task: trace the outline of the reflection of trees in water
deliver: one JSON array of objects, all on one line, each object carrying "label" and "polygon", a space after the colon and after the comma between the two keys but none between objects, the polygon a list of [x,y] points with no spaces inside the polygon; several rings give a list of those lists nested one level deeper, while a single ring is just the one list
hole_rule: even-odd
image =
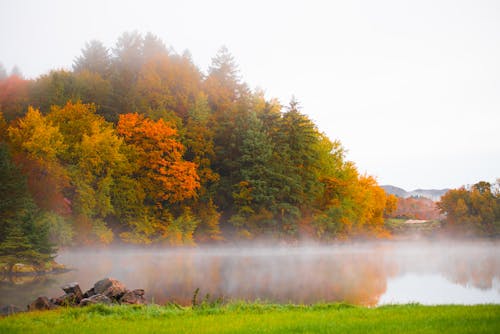
[{"label": "reflection of trees in water", "polygon": [[[222,296],[229,299],[256,300],[257,299],[278,302],[310,303],[321,301],[345,301],[358,304],[375,305],[381,295],[385,292],[388,266],[383,262],[383,258],[371,256],[367,253],[357,254],[328,254],[311,256],[295,255],[269,255],[263,256],[247,255],[205,255],[198,253],[187,253],[177,252],[161,258],[161,264],[153,254],[146,255],[138,262],[142,264],[137,272],[148,272],[148,279],[144,287],[150,297],[154,296],[155,302],[163,303],[172,300],[182,304],[190,304],[195,289],[200,288],[200,299],[207,293],[214,298]],[[139,283],[135,283],[136,286],[143,286]],[[130,280],[130,276],[124,280]]]},{"label": "reflection of trees in water", "polygon": [[467,241],[465,242],[419,243],[407,244],[402,247],[396,247],[394,251],[399,253],[395,256],[400,273],[413,272],[411,273],[440,274],[452,282],[466,287],[470,286],[484,290],[492,289],[494,280],[500,280],[500,251],[499,244],[495,242]]},{"label": "reflection of trees in water", "polygon": [[73,251],[64,254],[57,260],[78,270],[18,286],[8,283],[0,283],[0,304],[12,303],[20,305],[27,304],[39,295],[56,296],[61,294],[60,286],[71,281],[79,282],[83,290],[90,288],[97,280],[111,276],[123,281],[129,289],[144,288],[148,299],[158,303],[173,301],[183,304],[190,304],[194,291],[200,287],[199,300],[209,293],[213,299],[222,296],[227,299],[264,300],[279,302],[305,303],[343,301],[356,304],[377,305],[380,296],[386,291],[387,278],[411,272],[441,274],[453,282],[488,289],[492,287],[494,278],[500,280],[500,257],[495,245],[462,245],[458,247],[447,245],[382,243],[377,245],[364,245],[340,247],[273,249],[221,249],[133,250]]},{"label": "reflection of trees in water", "polygon": [[472,286],[484,290],[493,289],[493,279],[500,280],[500,257],[496,254],[488,253],[490,254],[485,254],[481,257],[455,256],[449,259],[449,263],[445,268],[445,276],[452,281],[463,286]]},{"label": "reflection of trees in water", "polygon": [[45,295],[48,287],[52,287],[57,285],[57,275],[50,275],[36,276],[5,276],[0,278],[0,305],[14,304],[22,308],[32,301],[38,296]]},{"label": "reflection of trees in water", "polygon": [[81,253],[68,254],[62,259],[79,269],[73,280],[79,281],[84,289],[89,288],[92,283],[105,276],[112,276],[123,281],[130,288],[145,288],[148,299],[158,303],[173,301],[183,304],[190,304],[194,291],[200,287],[200,299],[208,293],[214,299],[222,296],[227,299],[254,300],[258,299],[279,302],[310,303],[321,301],[344,301],[358,304],[375,305],[386,288],[386,277],[395,271],[381,251],[350,252],[345,250],[336,252],[326,251],[310,254],[306,248],[303,254],[298,249],[292,249],[290,254],[285,251],[268,251],[261,252],[253,250],[243,251],[227,249],[221,250],[186,250],[105,252],[89,254]]}]

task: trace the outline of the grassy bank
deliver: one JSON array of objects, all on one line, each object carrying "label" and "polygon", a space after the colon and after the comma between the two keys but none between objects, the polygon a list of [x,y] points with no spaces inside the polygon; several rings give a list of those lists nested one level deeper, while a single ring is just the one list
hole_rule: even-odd
[{"label": "grassy bank", "polygon": [[111,306],[97,305],[85,308],[71,308],[52,311],[26,313],[0,319],[0,333],[128,333],[259,333],[381,333],[500,333],[500,305],[456,306],[432,306],[410,305],[386,306],[375,308],[356,307],[342,304],[321,304],[309,306],[233,303],[228,305],[212,307],[184,308],[173,306]]},{"label": "grassy bank", "polygon": [[407,236],[412,236],[419,235],[425,237],[435,237],[438,232],[442,229],[442,223],[437,220],[430,220],[425,223],[419,224],[408,224],[406,219],[397,219],[393,218],[391,219],[386,219],[384,223],[385,228],[389,231],[396,237]]}]

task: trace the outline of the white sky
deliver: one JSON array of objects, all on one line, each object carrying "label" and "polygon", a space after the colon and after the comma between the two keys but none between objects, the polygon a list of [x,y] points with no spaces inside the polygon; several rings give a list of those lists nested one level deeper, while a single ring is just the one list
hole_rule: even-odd
[{"label": "white sky", "polygon": [[54,68],[69,68],[86,41],[96,38],[111,48],[122,31],[153,32],[179,52],[189,49],[196,64],[205,71],[219,47],[225,44],[238,62],[243,78],[252,88],[263,87],[268,97],[277,97],[285,105],[294,94],[301,103],[303,109],[331,139],[340,139],[349,152],[348,159],[355,161],[360,171],[377,176],[380,184],[393,184],[407,189],[455,187],[483,180],[493,182],[500,174],[500,1],[459,0],[379,1],[180,1],[46,1],[0,0],[0,61],[8,70],[16,63],[27,77],[35,77]]}]

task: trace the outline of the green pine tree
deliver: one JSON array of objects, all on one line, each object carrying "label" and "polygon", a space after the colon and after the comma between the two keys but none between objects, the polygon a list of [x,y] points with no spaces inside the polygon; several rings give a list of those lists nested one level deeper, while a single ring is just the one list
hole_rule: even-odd
[{"label": "green pine tree", "polygon": [[48,238],[49,226],[38,219],[38,209],[34,203],[28,191],[26,183],[26,178],[15,164],[11,160],[9,151],[5,144],[0,144],[0,262],[8,263],[11,266],[16,263],[31,263],[40,264],[53,258],[52,255],[55,251]]},{"label": "green pine tree", "polygon": [[2,243],[0,243],[0,261],[8,264],[10,270],[15,263],[41,263],[45,257],[35,250],[29,239],[23,232],[20,226],[16,224],[14,224],[8,228],[6,235]]}]

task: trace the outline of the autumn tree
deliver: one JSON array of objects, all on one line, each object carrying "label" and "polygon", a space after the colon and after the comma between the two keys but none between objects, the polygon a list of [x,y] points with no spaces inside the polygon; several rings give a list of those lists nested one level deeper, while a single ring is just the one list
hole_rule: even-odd
[{"label": "autumn tree", "polygon": [[177,131],[161,119],[155,122],[137,114],[127,114],[121,116],[117,129],[119,134],[124,138],[126,142],[134,147],[140,163],[141,172],[147,175],[148,183],[147,188],[151,199],[159,205],[164,201],[173,203],[196,196],[196,191],[199,187],[199,177],[196,173],[196,165],[191,162],[184,161],[182,157],[184,151],[184,147],[177,139]]},{"label": "autumn tree", "polygon": [[76,103],[69,101],[61,106],[57,105],[52,106],[47,118],[51,123],[57,126],[64,139],[64,144],[67,145],[67,149],[64,153],[63,160],[67,163],[74,164],[79,158],[77,148],[83,139],[84,135],[89,135],[97,125],[97,127],[108,127],[102,116],[99,116],[96,112],[96,106],[93,104],[86,104],[79,102]]},{"label": "autumn tree", "polygon": [[318,180],[321,185],[321,192],[315,201],[314,206],[318,211],[314,213],[314,218],[312,222],[315,232],[315,237],[325,240],[348,238],[352,223],[355,218],[354,205],[352,198],[352,186],[356,183],[359,176],[355,167],[351,162],[345,161],[345,150],[338,141],[330,141],[326,136],[322,136],[316,146],[320,163],[319,178]]},{"label": "autumn tree", "polygon": [[316,148],[319,161],[317,170],[320,184],[318,196],[314,202],[314,219],[312,223],[317,237],[324,240],[343,239],[354,237],[387,236],[388,232],[384,228],[384,219],[395,209],[396,197],[386,194],[373,177],[365,175],[360,175],[353,163],[345,159],[345,151],[339,141],[331,141],[325,136],[321,136]]},{"label": "autumn tree", "polygon": [[28,188],[34,200],[39,207],[48,210],[52,210],[62,214],[67,213],[68,208],[63,195],[63,190],[68,184],[68,180],[66,172],[59,162],[59,158],[65,151],[67,147],[63,141],[63,137],[59,131],[59,128],[41,114],[39,110],[29,107],[25,116],[16,120],[7,130],[10,143],[15,153],[15,161],[20,165],[22,170],[27,177],[28,184]]},{"label": "autumn tree", "polygon": [[115,213],[112,193],[115,180],[123,176],[129,168],[128,160],[123,151],[123,139],[119,137],[112,125],[104,120],[102,116],[97,115],[95,105],[68,102],[64,107],[53,107],[47,118],[58,126],[68,148],[61,157],[62,162],[68,169],[70,176],[70,187],[67,191],[68,195],[72,200],[72,208],[74,212],[77,225],[80,230],[79,235],[83,238],[82,242],[92,242],[92,237],[101,242],[108,243],[112,241],[112,233],[106,223],[106,219]]},{"label": "autumn tree", "polygon": [[31,85],[31,82],[16,75],[12,75],[8,77],[0,80],[0,111],[4,114],[5,119],[9,121],[22,116],[24,114],[29,103],[29,93]]},{"label": "autumn tree", "polygon": [[57,126],[55,126],[41,114],[39,110],[29,107],[27,113],[24,117],[17,120],[16,124],[10,127],[8,131],[10,139],[15,146],[20,150],[24,151],[33,158],[50,162],[55,161],[57,155],[61,153],[65,148],[62,137]]},{"label": "autumn tree", "polygon": [[480,181],[469,188],[462,187],[458,189],[449,190],[446,194],[442,196],[438,206],[442,213],[446,215],[446,221],[448,228],[458,233],[488,235],[495,235],[499,233],[500,229],[500,220],[499,201],[500,195],[489,182]]},{"label": "autumn tree", "polygon": [[170,214],[168,209],[172,210],[174,205],[179,205],[182,201],[196,197],[199,186],[199,177],[196,171],[196,164],[183,160],[184,147],[178,140],[177,130],[163,120],[154,121],[137,114],[126,114],[121,116],[116,130],[133,149],[130,153],[138,163],[138,168],[135,174],[143,186],[146,196],[146,204],[153,205],[160,210],[157,214],[149,215],[148,221],[157,219],[159,224],[155,227],[161,235],[168,236],[168,228],[174,219]]},{"label": "autumn tree", "polygon": [[139,110],[148,115],[159,115],[168,121],[170,117],[169,112],[185,121],[188,116],[188,112],[194,105],[196,99],[201,90],[201,74],[197,68],[192,64],[189,58],[181,57],[164,53],[159,53],[155,56],[151,56],[142,66],[138,76],[137,87],[137,105]]},{"label": "autumn tree", "polygon": [[355,233],[363,235],[378,234],[384,234],[383,228],[384,222],[384,217],[387,199],[388,197],[383,189],[379,186],[374,178],[370,176],[363,175],[358,178],[358,188],[354,196],[357,212],[357,217],[354,223]]},{"label": "autumn tree", "polygon": [[75,75],[71,72],[64,70],[52,70],[50,73],[40,76],[34,83],[30,93],[31,103],[43,112],[44,114],[49,112],[51,106],[55,105],[60,106],[64,106],[68,100],[75,102],[80,99],[80,93],[77,81]]}]

